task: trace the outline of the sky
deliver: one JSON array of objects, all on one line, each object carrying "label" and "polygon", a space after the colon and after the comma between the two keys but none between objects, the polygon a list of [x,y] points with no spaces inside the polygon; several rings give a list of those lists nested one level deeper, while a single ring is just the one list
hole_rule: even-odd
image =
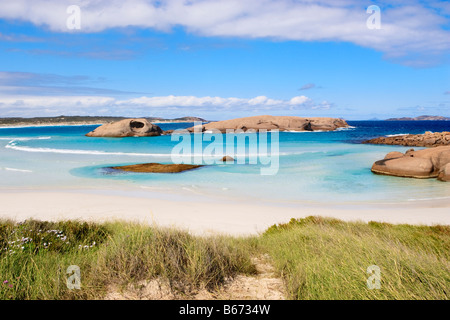
[{"label": "sky", "polygon": [[217,120],[265,114],[280,115],[341,117],[349,120],[382,119],[393,117],[428,115],[450,116],[450,1],[418,0],[367,1],[355,0],[94,0],[0,0],[0,117],[21,117],[75,115],[177,118],[184,116],[196,116],[211,120]]}]

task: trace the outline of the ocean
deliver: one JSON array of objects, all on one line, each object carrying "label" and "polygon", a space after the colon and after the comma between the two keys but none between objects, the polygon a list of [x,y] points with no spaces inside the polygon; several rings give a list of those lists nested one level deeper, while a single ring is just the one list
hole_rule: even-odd
[{"label": "ocean", "polygon": [[[0,128],[0,190],[86,190],[139,191],[140,197],[150,193],[173,194],[194,194],[200,196],[233,200],[256,200],[292,203],[396,203],[434,199],[450,199],[450,184],[431,179],[411,179],[376,175],[369,171],[374,161],[381,159],[390,151],[406,151],[411,147],[360,144],[365,140],[379,136],[403,134],[420,134],[426,131],[450,131],[450,122],[442,121],[348,121],[351,128],[330,132],[279,132],[277,152],[271,156],[278,160],[276,174],[262,175],[261,168],[268,167],[267,163],[251,163],[252,145],[247,140],[245,149],[237,154],[242,163],[229,164],[215,163],[190,171],[174,174],[140,173],[121,172],[108,168],[112,166],[151,162],[172,163],[171,153],[180,141],[172,141],[172,136],[115,138],[95,138],[83,136],[98,126],[55,126]],[[163,130],[189,128],[193,123],[164,123],[159,125]],[[227,141],[223,141],[224,153],[215,155],[216,159],[226,154]],[[202,150],[206,151],[210,142],[203,142]],[[202,153],[192,148],[192,155]],[[206,140],[210,134],[206,133],[201,136]],[[191,159],[190,155],[185,156],[187,163]],[[273,151],[274,141],[268,147]]]}]

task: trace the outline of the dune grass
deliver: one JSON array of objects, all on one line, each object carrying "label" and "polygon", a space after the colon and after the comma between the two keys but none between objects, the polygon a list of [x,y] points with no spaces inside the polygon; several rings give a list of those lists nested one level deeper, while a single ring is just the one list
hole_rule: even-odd
[{"label": "dune grass", "polygon": [[[35,221],[27,221],[21,224],[16,224],[7,221],[0,223],[0,245],[2,249],[0,255],[0,299],[103,299],[110,285],[123,286],[158,277],[168,282],[173,291],[188,296],[191,291],[201,288],[214,289],[236,274],[254,274],[255,268],[247,252],[237,245],[237,239],[222,237],[206,238],[194,237],[185,232],[175,230],[146,227],[128,223],[118,223],[98,224],[69,221],[56,223]],[[77,265],[81,271],[81,289],[68,290],[66,269],[71,265]]]},{"label": "dune grass", "polygon": [[[309,217],[304,219],[292,220],[286,224],[271,226],[260,239],[260,246],[270,254],[278,271],[285,281],[289,298],[294,299],[450,299],[450,226],[424,226],[396,225],[372,222],[368,223],[349,223],[334,219],[326,219],[318,217]],[[368,289],[367,280],[372,274],[367,273],[367,268],[373,265],[380,267],[380,289]]]},{"label": "dune grass", "polygon": [[[263,235],[244,238],[219,236],[205,237],[192,236],[187,232],[121,222],[100,224],[72,221],[58,222],[26,221],[22,223],[7,221],[0,222],[0,299],[103,299],[111,286],[122,287],[145,280],[163,279],[178,296],[190,298],[195,291],[204,288],[213,292],[238,274],[253,275],[257,272],[251,258],[268,253],[278,274],[284,280],[288,299],[450,299],[450,226],[417,226],[351,222],[315,217],[309,217],[270,227]],[[79,266],[81,271],[81,290],[68,290],[66,269],[71,265]],[[377,265],[381,271],[381,289],[369,289],[366,282],[369,275],[366,270],[369,265]]]}]

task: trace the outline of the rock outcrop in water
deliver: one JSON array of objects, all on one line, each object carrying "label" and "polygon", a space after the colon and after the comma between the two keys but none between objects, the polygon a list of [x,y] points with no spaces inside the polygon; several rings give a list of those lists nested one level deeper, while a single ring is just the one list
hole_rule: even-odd
[{"label": "rock outcrop in water", "polygon": [[450,132],[437,132],[435,133],[431,132],[427,132],[424,134],[419,134],[415,135],[411,134],[387,137],[381,137],[365,141],[362,143],[373,144],[399,145],[407,146],[426,147],[445,146],[450,145]]},{"label": "rock outcrop in water", "polygon": [[149,163],[144,163],[146,164],[141,164],[121,166],[111,167],[112,169],[131,172],[148,173],[177,173],[202,167],[202,165],[178,164],[171,164]]},{"label": "rock outcrop in water", "polygon": [[221,160],[223,162],[234,162],[235,160],[233,157],[229,156],[223,156]]},{"label": "rock outcrop in water", "polygon": [[[340,128],[349,127],[345,120],[336,118],[315,117],[307,118],[292,116],[277,116],[263,115],[259,116],[247,117],[221,121],[213,122],[202,125],[199,131],[218,130],[225,134],[227,129],[237,130],[240,129],[244,131],[253,130],[272,130],[277,129],[280,131],[332,131]],[[192,132],[194,131],[194,127],[187,129]]]},{"label": "rock outcrop in water", "polygon": [[141,137],[148,136],[159,136],[163,133],[160,127],[151,123],[145,119],[124,119],[116,122],[105,124],[86,134],[86,136],[91,137],[128,137],[137,136]]},{"label": "rock outcrop in water", "polygon": [[387,154],[383,160],[376,161],[373,165],[371,170],[375,173],[402,177],[419,178],[437,178],[442,181],[450,181],[450,146],[440,146],[438,147],[415,151],[412,149],[408,150],[405,154],[398,152],[392,152]]}]

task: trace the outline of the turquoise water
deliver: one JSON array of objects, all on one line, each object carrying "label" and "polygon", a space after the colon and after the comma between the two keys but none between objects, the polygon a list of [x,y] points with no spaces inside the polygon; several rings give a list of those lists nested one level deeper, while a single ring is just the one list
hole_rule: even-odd
[{"label": "turquoise water", "polygon": [[[450,198],[450,184],[439,182],[433,179],[425,180],[408,179],[375,175],[371,173],[370,168],[374,161],[383,158],[385,154],[393,150],[406,151],[408,147],[359,144],[363,140],[382,135],[413,133],[450,130],[448,122],[429,122],[349,121],[352,128],[334,132],[279,133],[279,146],[275,156],[279,157],[279,169],[275,175],[261,175],[261,168],[267,168],[268,164],[250,163],[251,147],[247,141],[247,149],[240,153],[242,164],[211,164],[195,170],[175,174],[125,173],[107,169],[111,166],[149,162],[172,163],[171,152],[178,142],[171,140],[171,136],[131,138],[91,138],[83,136],[97,126],[70,126],[7,128],[0,129],[0,189],[34,189],[113,188],[126,190],[136,188],[150,193],[155,191],[193,193],[207,196],[211,195],[236,199],[255,199],[310,202],[392,202],[415,201],[423,199]],[[161,124],[163,130],[191,127],[193,123]],[[192,162],[194,158],[184,157],[185,162]],[[203,142],[204,150],[210,142]],[[208,134],[198,135],[206,139]],[[212,158],[220,158],[225,152]]]}]

